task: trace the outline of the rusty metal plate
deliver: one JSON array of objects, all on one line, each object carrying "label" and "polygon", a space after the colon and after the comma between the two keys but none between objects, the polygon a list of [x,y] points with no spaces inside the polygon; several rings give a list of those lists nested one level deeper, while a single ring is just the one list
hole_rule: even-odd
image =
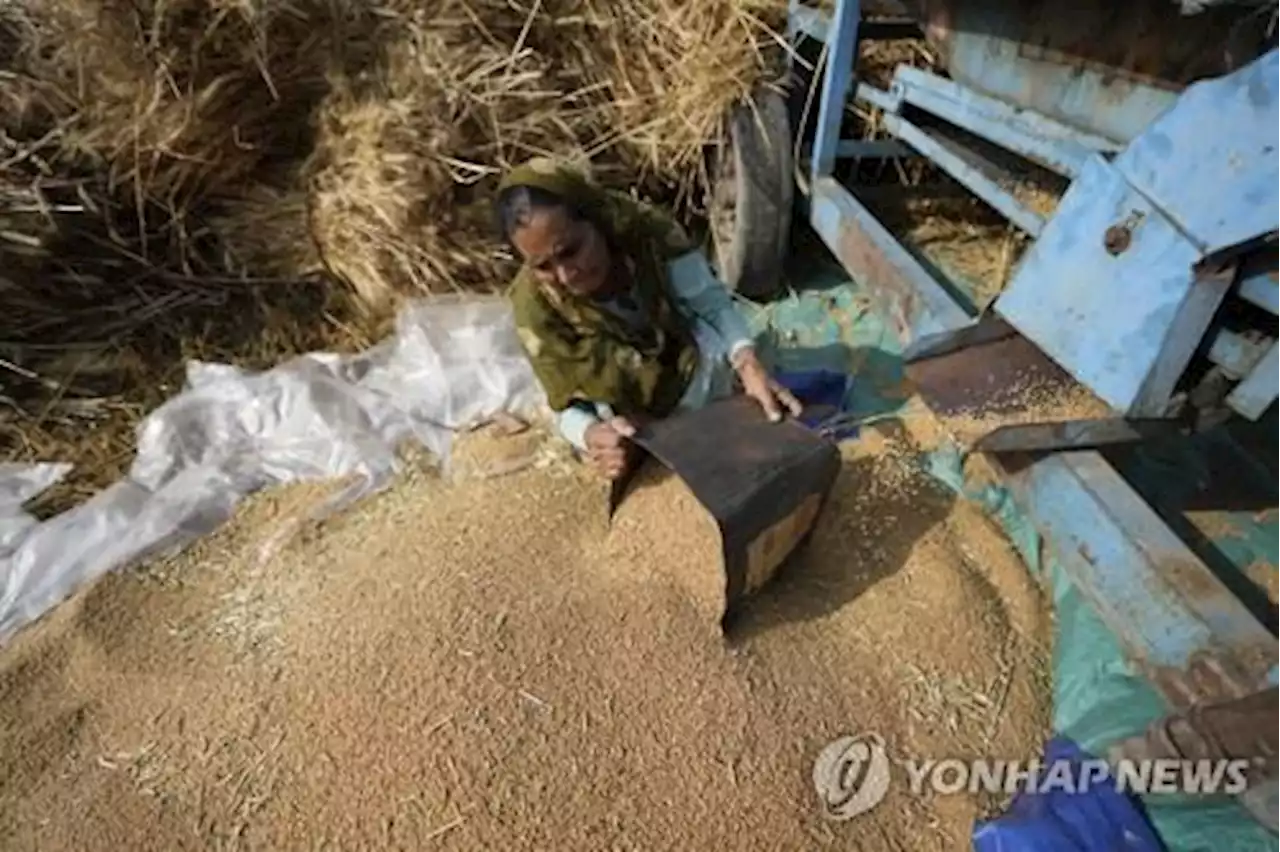
[{"label": "rusty metal plate", "polygon": [[1184,433],[1184,427],[1180,421],[1169,419],[1148,419],[1099,418],[1087,420],[1075,420],[1006,425],[998,427],[975,442],[972,449],[979,452],[996,453],[1093,449],[1105,446],[1154,440]]},{"label": "rusty metal plate", "polygon": [[1046,0],[1011,4],[1005,0],[908,0],[908,9],[921,23],[930,44],[949,60],[958,34],[977,34],[1018,45],[1021,55],[1049,60],[1082,69],[1093,68],[1118,81],[1129,80],[1178,89],[1196,80],[1230,72],[1258,54],[1264,27],[1241,33],[1240,23],[1253,9],[1227,5],[1207,9],[1196,15],[1183,15],[1172,0],[1136,0],[1124,3],[1089,0],[1066,5]]},{"label": "rusty metal plate", "polygon": [[904,364],[910,364],[950,354],[959,350],[1004,339],[1017,334],[1016,330],[1001,318],[993,314],[987,314],[971,324],[952,331],[942,332],[917,339],[903,350],[902,357]]},{"label": "rusty metal plate", "polygon": [[[636,444],[680,478],[715,521],[721,535],[725,581],[725,618],[732,614],[745,598],[766,585],[784,562],[809,536],[834,484],[841,462],[837,446],[795,421],[769,422],[757,402],[743,396],[712,403],[705,408],[649,423],[632,438]],[[614,482],[610,497],[610,518],[626,495],[630,476]]]},{"label": "rusty metal plate", "polygon": [[981,411],[984,415],[993,416],[1020,411],[1027,404],[1009,389],[1021,387],[1035,387],[1047,391],[1059,387],[1064,391],[1080,387],[1078,383],[1024,336],[1016,335],[963,348],[945,355],[917,361],[904,367],[907,379],[929,408],[939,414]]}]

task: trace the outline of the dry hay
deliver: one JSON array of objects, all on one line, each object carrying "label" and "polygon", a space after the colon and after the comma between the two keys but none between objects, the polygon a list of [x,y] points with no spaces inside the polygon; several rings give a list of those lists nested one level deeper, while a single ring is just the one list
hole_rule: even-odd
[{"label": "dry hay", "polygon": [[223,200],[219,213],[210,218],[210,226],[218,235],[223,251],[221,260],[227,271],[237,277],[285,280],[291,278],[318,279],[326,270],[310,225],[310,199],[298,177],[287,171],[278,181],[255,183],[239,195]]},{"label": "dry hay", "polygon": [[700,4],[655,0],[632,4],[538,0],[527,7],[489,0],[482,2],[447,2],[432,13],[417,11],[402,19],[386,47],[384,63],[352,87],[338,86],[321,110],[319,137],[312,167],[312,224],[328,269],[356,289],[366,305],[383,305],[398,295],[454,289],[494,289],[505,285],[513,269],[509,254],[495,243],[489,204],[498,175],[505,169],[534,155],[555,154],[592,168],[600,180],[662,192],[666,187],[688,190],[700,177],[704,147],[716,137],[729,107],[778,74],[780,49],[770,40],[782,8],[772,0],[729,0]]},{"label": "dry hay", "polygon": [[959,281],[979,308],[985,308],[1003,291],[1029,242],[1023,233],[976,198],[953,195],[931,195],[923,193],[904,197],[893,203],[872,204],[885,225],[950,278]]},{"label": "dry hay", "polygon": [[[260,495],[245,503],[234,522],[183,555],[102,580],[17,637],[0,657],[0,835],[9,849],[354,848],[823,848],[952,850],[965,844],[974,818],[1000,804],[977,795],[911,797],[900,776],[883,804],[849,824],[825,822],[808,779],[816,752],[838,734],[877,732],[896,757],[1034,756],[1048,728],[1045,645],[1048,623],[1037,590],[1006,544],[971,506],[953,503],[921,476],[908,434],[872,431],[845,449],[845,467],[807,553],[758,599],[727,643],[716,636],[655,554],[622,555],[604,521],[604,487],[579,467],[554,465],[451,486],[441,477],[418,473],[339,518],[297,523],[326,492],[310,487]],[[698,554],[697,519],[656,498],[632,510],[635,523],[669,533],[672,557],[687,566]],[[652,485],[657,498],[679,496],[670,480]]]},{"label": "dry hay", "polygon": [[601,0],[437,0],[433,3],[249,2],[78,0],[68,3],[20,0],[0,7],[0,309],[8,322],[0,343],[5,458],[73,460],[77,477],[48,504],[63,507],[117,476],[128,459],[133,424],[179,385],[183,359],[196,354],[253,367],[305,349],[358,347],[384,331],[386,316],[401,297],[457,288],[497,290],[510,278],[512,261],[494,240],[489,207],[497,171],[534,154],[589,156],[600,178],[662,195],[697,180],[702,149],[727,107],[780,68],[769,28],[780,27],[785,3],[721,0],[691,5],[660,0],[625,5]]},{"label": "dry hay", "polygon": [[495,289],[504,285],[512,268],[493,237],[488,191],[501,170],[537,152],[569,152],[578,142],[566,119],[574,118],[572,106],[548,59],[519,44],[527,20],[506,4],[487,11],[490,19],[479,37],[473,24],[477,12],[460,3],[453,6],[452,20],[426,19],[425,11],[401,22],[399,37],[387,44],[385,66],[370,73],[372,78],[338,86],[320,110],[317,146],[310,165],[311,221],[327,267],[358,292],[364,304],[384,307],[398,296],[456,289]]},{"label": "dry hay", "polygon": [[[633,179],[645,172],[660,186],[690,180],[729,106],[778,73],[780,49],[772,40],[783,6],[756,0],[722,0],[693,7],[664,0],[627,4],[535,0],[526,7],[494,0],[440,0],[432,4],[262,3],[123,3],[89,0],[49,7],[34,1],[16,6],[24,42],[3,85],[4,94],[32,105],[8,135],[13,154],[3,161],[5,185],[46,190],[69,178],[68,192],[114,203],[137,222],[123,231],[124,214],[113,218],[108,249],[135,254],[160,271],[202,280],[216,271],[261,277],[264,270],[294,278],[315,270],[309,251],[294,265],[267,260],[270,238],[311,234],[328,269],[368,302],[454,286],[501,287],[504,268],[494,262],[486,201],[497,172],[536,153],[601,157],[606,178]],[[240,263],[201,254],[202,237],[215,249],[227,242]],[[258,237],[257,250],[233,251]],[[88,182],[85,171],[101,176],[100,186]]]},{"label": "dry hay", "polygon": [[[1020,260],[1032,241],[1029,236],[944,173],[925,162],[911,162],[898,171],[887,165],[877,184],[858,195],[883,225],[911,250],[967,294],[977,308],[986,309],[1011,281]],[[1050,214],[1059,197],[1055,189],[1027,178],[1015,186],[1015,193],[1024,204],[1043,215]]]},{"label": "dry hay", "polygon": [[742,0],[732,3],[689,3],[678,0],[657,0],[631,4],[591,0],[590,6],[598,17],[598,36],[604,39],[611,63],[600,81],[607,83],[606,122],[613,132],[605,139],[626,144],[624,150],[636,151],[635,160],[642,169],[659,172],[666,179],[688,181],[701,170],[704,145],[717,137],[730,105],[740,102],[762,83],[776,82],[784,54],[780,33],[785,32],[785,5],[769,0]]},{"label": "dry hay", "polygon": [[[323,96],[331,65],[360,48],[358,13],[335,3],[316,5],[308,14],[286,4],[124,3],[108,0],[50,3],[6,3],[7,15],[22,24],[18,50],[4,55],[0,78],[1,100],[20,103],[21,111],[6,114],[0,141],[0,309],[7,322],[0,344],[4,406],[0,421],[7,459],[72,460],[77,466],[74,479],[46,500],[45,508],[62,508],[119,476],[132,454],[132,429],[140,417],[181,386],[184,359],[202,357],[261,367],[300,349],[353,346],[343,294],[304,277],[317,267],[307,260],[309,241],[280,216],[261,210],[285,158],[306,155],[308,110]],[[276,256],[296,258],[302,268],[260,267],[236,245],[265,221],[272,223]],[[257,220],[231,227],[225,244],[214,230],[238,209]]]}]

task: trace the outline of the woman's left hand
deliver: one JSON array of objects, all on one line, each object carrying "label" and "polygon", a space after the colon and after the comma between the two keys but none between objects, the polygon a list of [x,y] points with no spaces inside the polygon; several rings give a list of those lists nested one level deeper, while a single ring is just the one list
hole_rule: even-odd
[{"label": "woman's left hand", "polygon": [[740,351],[733,359],[734,368],[742,384],[745,394],[759,402],[769,419],[774,422],[781,420],[785,411],[798,418],[804,408],[792,393],[772,378],[759,360],[754,350],[749,348]]}]

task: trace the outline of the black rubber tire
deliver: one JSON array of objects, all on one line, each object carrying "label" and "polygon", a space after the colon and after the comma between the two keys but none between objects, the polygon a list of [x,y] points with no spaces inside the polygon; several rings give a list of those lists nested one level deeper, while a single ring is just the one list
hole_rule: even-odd
[{"label": "black rubber tire", "polygon": [[753,300],[766,300],[780,292],[789,245],[794,195],[791,124],[786,99],[773,89],[758,92],[750,103],[737,106],[729,119],[729,143],[712,156],[712,195],[710,209],[714,264],[722,281],[731,289]]}]

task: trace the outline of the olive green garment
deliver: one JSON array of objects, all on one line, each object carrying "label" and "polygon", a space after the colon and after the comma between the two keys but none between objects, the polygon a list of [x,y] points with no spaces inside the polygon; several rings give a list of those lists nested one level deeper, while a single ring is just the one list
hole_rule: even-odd
[{"label": "olive green garment", "polygon": [[619,415],[666,416],[677,406],[698,363],[698,353],[689,323],[673,304],[667,269],[667,262],[696,248],[678,224],[655,209],[616,192],[598,187],[573,168],[538,159],[511,172],[500,187],[524,186],[540,188],[565,199],[605,232],[613,250],[622,253],[634,279],[637,296],[651,323],[638,331],[591,299],[574,295],[551,283],[540,282],[526,266],[517,276],[508,291],[520,340],[553,411],[563,411],[576,401],[606,403]]}]

